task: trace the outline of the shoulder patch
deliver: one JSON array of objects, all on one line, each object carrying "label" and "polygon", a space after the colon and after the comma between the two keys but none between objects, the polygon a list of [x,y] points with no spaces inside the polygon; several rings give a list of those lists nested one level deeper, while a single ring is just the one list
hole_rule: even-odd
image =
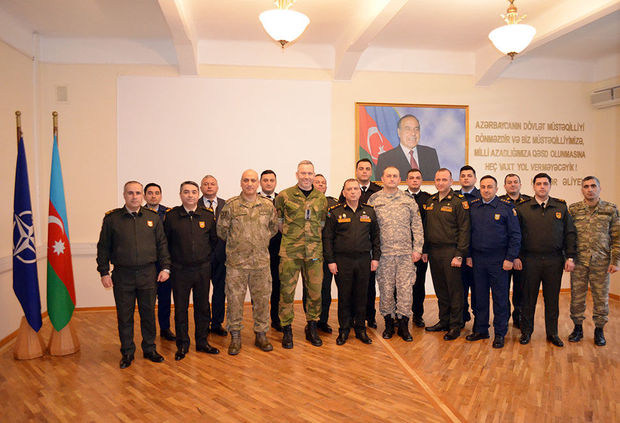
[{"label": "shoulder patch", "polygon": [[119,209],[112,209],[108,211],[104,214],[107,215],[108,215],[112,213],[117,210]]},{"label": "shoulder patch", "polygon": [[141,207],[142,210],[147,210],[152,213],[157,214],[157,212],[152,210],[147,207]]},{"label": "shoulder patch", "polygon": [[462,201],[462,204],[463,208],[467,210],[468,208],[469,210],[469,205],[467,201]]}]

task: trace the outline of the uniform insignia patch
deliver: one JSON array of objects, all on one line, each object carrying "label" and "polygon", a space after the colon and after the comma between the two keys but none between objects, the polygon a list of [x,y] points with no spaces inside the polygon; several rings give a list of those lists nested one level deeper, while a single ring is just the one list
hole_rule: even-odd
[{"label": "uniform insignia patch", "polygon": [[199,227],[204,229],[206,225],[205,221],[199,221]]},{"label": "uniform insignia patch", "polygon": [[448,212],[452,212],[452,210],[453,210],[451,206],[442,206],[440,210],[441,211]]},{"label": "uniform insignia patch", "polygon": [[562,214],[561,212],[557,212],[556,211],[555,216],[557,219],[561,219],[562,218]]},{"label": "uniform insignia patch", "polygon": [[152,220],[147,220],[147,226],[149,227],[153,227],[154,224]]},{"label": "uniform insignia patch", "polygon": [[494,216],[495,220],[500,220],[500,214],[495,214]]},{"label": "uniform insignia patch", "polygon": [[342,217],[338,219],[338,223],[344,223],[351,222],[351,219],[350,218],[346,218]]},{"label": "uniform insignia patch", "polygon": [[367,215],[361,215],[360,218],[360,222],[371,222],[371,218]]},{"label": "uniform insignia patch", "polygon": [[467,209],[465,210],[469,209],[469,205],[467,201],[463,201],[462,204],[464,209]]},{"label": "uniform insignia patch", "polygon": [[434,203],[429,204],[431,205],[425,205],[425,209],[428,210],[433,210],[434,206]]}]

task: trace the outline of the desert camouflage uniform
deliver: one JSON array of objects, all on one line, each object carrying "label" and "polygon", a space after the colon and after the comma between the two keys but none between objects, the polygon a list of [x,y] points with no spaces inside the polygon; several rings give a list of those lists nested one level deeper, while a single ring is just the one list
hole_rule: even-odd
[{"label": "desert camouflage uniform", "polygon": [[576,325],[581,325],[585,318],[586,296],[589,284],[591,289],[593,300],[593,319],[596,327],[602,328],[607,322],[609,310],[608,302],[610,278],[607,271],[610,264],[620,265],[620,218],[618,210],[615,204],[600,200],[592,210],[584,201],[572,204],[569,209],[574,221],[577,232],[577,258],[574,270],[571,274],[571,303],[570,308],[571,318]]},{"label": "desert camouflage uniform", "polygon": [[269,327],[269,304],[271,289],[270,258],[268,248],[270,240],[277,231],[277,219],[275,209],[270,200],[260,196],[254,201],[248,202],[241,196],[236,196],[228,200],[222,209],[217,222],[217,235],[226,242],[226,279],[227,313],[228,331],[242,330],[243,309],[246,292],[249,286],[253,306],[254,332],[266,332]]},{"label": "desert camouflage uniform", "polygon": [[325,222],[327,210],[327,199],[322,193],[314,188],[307,198],[297,185],[280,192],[276,198],[275,205],[279,221],[282,226],[282,239],[280,249],[280,292],[279,315],[282,326],[290,325],[294,317],[293,304],[296,285],[301,271],[305,282],[304,288],[307,294],[306,313],[306,321],[319,321],[321,309],[321,291],[323,275],[323,257],[321,232]]},{"label": "desert camouflage uniform", "polygon": [[[415,200],[400,190],[395,193],[390,194],[383,190],[372,195],[369,200],[369,204],[373,206],[378,220],[380,230],[381,252],[380,262],[376,274],[380,295],[380,313],[384,316],[400,317],[405,316],[410,318],[412,314],[412,287],[416,276],[414,263],[411,256],[414,251],[422,254],[424,235],[422,223],[418,206]],[[395,288],[397,301],[393,298]]]}]

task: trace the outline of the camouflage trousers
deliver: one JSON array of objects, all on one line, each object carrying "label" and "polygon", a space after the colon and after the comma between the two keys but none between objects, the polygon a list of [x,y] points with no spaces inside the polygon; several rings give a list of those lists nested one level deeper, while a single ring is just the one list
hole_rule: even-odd
[{"label": "camouflage trousers", "polygon": [[584,266],[580,264],[576,264],[574,270],[571,274],[571,293],[570,316],[575,324],[581,324],[585,320],[586,298],[589,284],[592,293],[593,303],[593,319],[595,326],[601,328],[608,322],[609,307],[608,303],[610,280],[609,274],[607,271],[609,264]]},{"label": "camouflage trousers", "polygon": [[[405,255],[387,256],[382,255],[379,262],[379,266],[376,272],[376,278],[379,288],[380,296],[379,311],[384,316],[400,317],[405,316],[411,319],[412,313],[412,287],[416,278],[415,267],[410,253]],[[396,289],[396,300],[394,295]]]},{"label": "camouflage trousers", "polygon": [[294,318],[294,311],[293,307],[295,291],[300,272],[303,273],[304,290],[307,294],[306,311],[306,321],[318,321],[320,316],[321,308],[321,292],[323,276],[323,259],[318,259],[312,260],[281,258],[279,270],[280,276],[280,292],[279,315],[280,321],[282,326],[290,325]]},{"label": "camouflage trousers", "polygon": [[253,317],[254,323],[253,327],[255,332],[266,332],[269,328],[269,308],[272,285],[271,284],[271,275],[269,267],[261,269],[245,269],[226,266],[226,282],[225,286],[227,301],[227,316],[228,330],[241,330],[243,327],[242,323],[245,297],[246,293],[249,287],[252,304]]}]

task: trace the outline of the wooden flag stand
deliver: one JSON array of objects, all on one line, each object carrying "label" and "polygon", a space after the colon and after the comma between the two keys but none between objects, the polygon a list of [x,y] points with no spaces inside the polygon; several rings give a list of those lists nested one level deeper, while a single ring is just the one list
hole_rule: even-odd
[{"label": "wooden flag stand", "polygon": [[73,354],[80,350],[79,339],[71,321],[69,321],[65,327],[59,331],[52,329],[51,337],[48,346],[49,354],[53,356],[63,356]]},{"label": "wooden flag stand", "polygon": [[45,349],[45,345],[40,332],[35,332],[29,324],[24,316],[21,321],[16,340],[14,350],[14,358],[18,360],[26,360],[41,357],[43,356]]}]

